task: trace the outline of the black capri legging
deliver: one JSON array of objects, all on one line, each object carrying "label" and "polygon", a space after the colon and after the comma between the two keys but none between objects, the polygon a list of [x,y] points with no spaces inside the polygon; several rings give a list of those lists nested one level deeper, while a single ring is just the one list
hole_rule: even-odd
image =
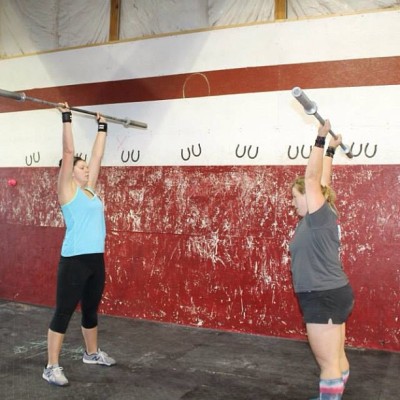
[{"label": "black capri legging", "polygon": [[345,323],[353,308],[354,302],[354,295],[351,287],[349,284],[343,287],[335,289],[320,291],[316,291],[297,293],[298,298],[301,310],[302,310],[304,322],[307,323],[328,324],[331,319],[333,324],[340,324]]},{"label": "black capri legging", "polygon": [[103,253],[97,253],[95,254],[87,254],[69,257],[65,257],[61,256],[58,267],[57,282],[56,309],[50,324],[50,328],[52,331],[64,334],[66,331],[70,320],[79,302],[81,303],[82,319],[82,327],[89,329],[93,328],[97,326],[97,312],[101,299],[104,288],[105,280],[105,266]]}]

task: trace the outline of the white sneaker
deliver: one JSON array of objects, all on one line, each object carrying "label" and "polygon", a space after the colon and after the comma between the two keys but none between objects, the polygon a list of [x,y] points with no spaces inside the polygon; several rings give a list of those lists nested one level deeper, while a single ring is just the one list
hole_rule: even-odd
[{"label": "white sneaker", "polygon": [[44,368],[44,370],[42,376],[45,380],[52,384],[59,386],[65,386],[69,384],[68,380],[65,376],[63,370],[63,368],[59,366],[51,366]]},{"label": "white sneaker", "polygon": [[98,349],[99,350],[95,353],[89,355],[85,350],[83,357],[83,362],[89,364],[93,364],[109,366],[116,364],[116,361],[106,353]]}]

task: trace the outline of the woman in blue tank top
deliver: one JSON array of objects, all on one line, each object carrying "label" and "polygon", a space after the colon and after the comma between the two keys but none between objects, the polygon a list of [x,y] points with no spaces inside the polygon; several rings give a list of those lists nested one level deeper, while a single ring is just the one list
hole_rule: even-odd
[{"label": "woman in blue tank top", "polygon": [[319,395],[316,399],[331,400],[341,400],[349,374],[349,363],[345,353],[345,323],[353,307],[354,300],[351,286],[342,266],[339,253],[340,241],[340,231],[338,223],[338,213],[334,204],[335,194],[330,187],[333,156],[342,139],[340,135],[331,139],[324,157],[325,139],[330,129],[330,123],[328,119],[319,129],[317,138],[309,158],[304,177],[297,178],[292,185],[293,205],[301,218],[289,246],[291,255],[293,284],[302,312],[311,349],[320,368]]},{"label": "woman in blue tank top", "polygon": [[70,320],[79,302],[82,314],[81,325],[85,346],[83,357],[83,363],[111,366],[116,361],[98,348],[98,321],[97,312],[101,299],[105,282],[104,248],[106,235],[103,203],[97,195],[95,189],[105,148],[107,132],[107,123],[103,117],[97,114],[98,130],[93,146],[89,164],[84,159],[75,156],[74,142],[72,132],[72,115],[67,103],[61,107],[63,127],[62,139],[63,153],[58,180],[58,197],[66,227],[66,231],[61,251],[61,258],[58,266],[57,281],[56,308],[48,330],[48,362],[43,371],[42,377],[50,383],[60,386],[64,386],[69,384],[59,363],[59,356],[66,331]]}]

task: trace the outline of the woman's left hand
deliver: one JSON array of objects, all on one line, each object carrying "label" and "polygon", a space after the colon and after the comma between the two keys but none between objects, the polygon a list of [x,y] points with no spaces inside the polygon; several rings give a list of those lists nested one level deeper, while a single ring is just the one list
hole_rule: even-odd
[{"label": "woman's left hand", "polygon": [[96,119],[98,123],[101,122],[105,123],[106,121],[106,120],[98,111],[97,114]]}]

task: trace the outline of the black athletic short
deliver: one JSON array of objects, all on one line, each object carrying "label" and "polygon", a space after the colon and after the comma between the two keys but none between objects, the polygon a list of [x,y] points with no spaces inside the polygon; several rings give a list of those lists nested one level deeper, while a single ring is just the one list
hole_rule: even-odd
[{"label": "black athletic short", "polygon": [[303,317],[305,323],[309,323],[328,324],[330,319],[335,324],[340,324],[345,323],[353,308],[354,302],[354,295],[351,287],[349,284],[343,287],[335,289],[322,291],[316,291],[297,293],[298,298]]}]

